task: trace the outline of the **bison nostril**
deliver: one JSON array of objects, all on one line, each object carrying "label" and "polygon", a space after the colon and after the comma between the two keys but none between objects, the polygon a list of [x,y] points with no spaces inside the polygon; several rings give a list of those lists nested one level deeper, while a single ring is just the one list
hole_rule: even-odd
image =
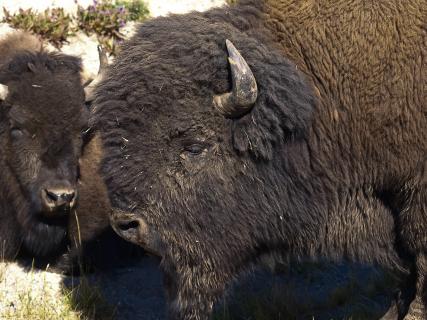
[{"label": "bison nostril", "polygon": [[72,202],[72,201],[75,197],[75,192],[70,192],[72,193],[65,193],[60,196],[67,202]]},{"label": "bison nostril", "polygon": [[57,208],[65,206],[67,207],[71,207],[74,205],[76,197],[76,193],[73,189],[69,190],[65,189],[44,189],[43,192],[42,197],[46,205],[51,208]]},{"label": "bison nostril", "polygon": [[57,193],[50,191],[46,189],[45,188],[45,192],[48,200],[52,200],[50,201],[55,202],[59,199],[59,195]]},{"label": "bison nostril", "polygon": [[138,221],[133,220],[133,221],[126,222],[122,222],[118,223],[118,228],[123,231],[128,231],[126,230],[134,229],[139,227],[139,225]]}]

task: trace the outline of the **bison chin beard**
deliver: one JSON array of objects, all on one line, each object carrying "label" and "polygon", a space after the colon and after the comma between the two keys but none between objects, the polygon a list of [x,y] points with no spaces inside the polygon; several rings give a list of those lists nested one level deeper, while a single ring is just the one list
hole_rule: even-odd
[{"label": "bison chin beard", "polygon": [[25,249],[29,254],[44,257],[58,254],[64,250],[66,246],[66,239],[68,218],[64,216],[54,219],[51,218],[47,219],[41,216],[33,216],[24,224],[24,234],[23,241]]},{"label": "bison chin beard", "polygon": [[[67,244],[67,228],[70,210],[65,208],[54,217],[48,217],[42,212],[41,205],[39,198],[34,196],[38,194],[30,189],[25,190],[21,190],[23,197],[21,202],[16,206],[17,214],[17,222],[22,226],[21,235],[23,252],[30,257],[54,257],[65,251]],[[31,201],[24,201],[29,198]]]}]

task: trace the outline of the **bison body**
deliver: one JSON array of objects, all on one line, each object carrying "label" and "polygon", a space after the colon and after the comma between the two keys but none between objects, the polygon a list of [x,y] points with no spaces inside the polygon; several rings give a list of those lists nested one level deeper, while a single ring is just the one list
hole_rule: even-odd
[{"label": "bison body", "polygon": [[10,260],[19,255],[39,258],[64,271],[68,272],[81,255],[84,244],[110,229],[109,224],[109,214],[110,206],[105,185],[98,173],[98,168],[102,153],[99,137],[88,132],[89,111],[85,105],[85,96],[80,76],[81,68],[80,58],[45,51],[39,41],[34,37],[25,33],[17,33],[5,38],[0,44],[0,80],[2,95],[0,102],[0,238],[2,259]]},{"label": "bison body", "polygon": [[[206,319],[229,282],[262,254],[280,252],[291,259],[325,257],[335,260],[348,259],[411,272],[399,305],[399,318],[424,312],[424,286],[427,214],[425,172],[427,143],[426,92],[426,1],[406,1],[279,1],[261,1],[242,1],[237,5],[209,11],[154,19],[143,24],[133,38],[126,44],[95,93],[96,125],[101,131],[105,153],[102,170],[116,214],[112,216],[113,227],[122,236],[162,256],[171,314],[173,319]],[[250,74],[239,57],[238,51],[250,67],[257,84],[244,81]]]}]

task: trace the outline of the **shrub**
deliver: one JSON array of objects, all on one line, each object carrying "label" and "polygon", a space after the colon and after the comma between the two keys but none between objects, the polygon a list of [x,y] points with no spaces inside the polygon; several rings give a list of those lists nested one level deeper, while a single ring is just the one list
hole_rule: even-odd
[{"label": "shrub", "polygon": [[123,40],[124,36],[120,33],[120,29],[129,21],[144,21],[149,15],[149,11],[145,3],[140,0],[121,0],[114,2],[111,0],[94,0],[92,5],[85,8],[79,5],[78,6],[76,17],[72,17],[64,12],[62,8],[47,9],[42,13],[38,13],[30,9],[26,10],[20,9],[18,13],[12,14],[5,9],[3,22],[9,23],[12,27],[26,30],[39,35],[50,42],[55,46],[59,48],[66,39],[74,33],[80,30],[89,35],[96,33],[99,43],[105,47],[109,53],[115,53],[117,43]]},{"label": "shrub", "polygon": [[51,42],[54,46],[59,47],[65,42],[68,36],[72,35],[72,30],[71,25],[72,19],[70,15],[66,14],[62,8],[58,8],[48,9],[41,13],[34,12],[31,8],[26,10],[20,9],[18,13],[12,15],[12,14],[3,7],[4,17],[3,21],[11,25],[12,27],[22,29],[39,35]]},{"label": "shrub", "polygon": [[127,21],[142,21],[147,18],[149,13],[146,5],[142,2],[137,0],[114,3],[110,0],[106,0],[100,1],[94,0],[92,5],[86,8],[78,6],[77,17],[77,28],[84,31],[88,34],[96,34],[100,43],[111,53],[115,53],[116,45],[125,38],[120,32],[120,28],[124,27]]},{"label": "shrub", "polygon": [[124,38],[119,29],[126,24],[127,18],[127,14],[126,9],[122,6],[116,6],[110,1],[101,1],[99,2],[95,0],[93,5],[85,8],[78,6],[77,15],[77,28],[83,31],[87,34],[96,34],[99,42],[110,52],[114,52],[115,48],[116,42]]},{"label": "shrub", "polygon": [[147,6],[144,1],[138,0],[119,0],[121,1],[116,1],[116,4],[119,5],[123,6],[127,9],[128,13],[128,20],[131,21],[142,21],[146,20],[149,15],[149,11]]}]

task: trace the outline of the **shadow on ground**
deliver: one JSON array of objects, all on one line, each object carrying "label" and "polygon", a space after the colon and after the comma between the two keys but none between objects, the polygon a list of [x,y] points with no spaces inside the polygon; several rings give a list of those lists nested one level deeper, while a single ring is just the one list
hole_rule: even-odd
[{"label": "shadow on ground", "polygon": [[[241,276],[232,286],[221,303],[216,306],[214,320],[244,320],[329,319],[379,319],[389,309],[397,284],[397,278],[393,275],[376,268],[353,264],[306,263],[285,267],[275,265],[276,274],[272,273],[258,267],[251,272]],[[147,320],[166,320],[166,305],[162,283],[162,276],[159,266],[159,259],[146,256],[126,267],[118,268],[86,276],[85,280],[100,290],[96,294],[102,296],[103,302],[95,304],[103,307],[105,303],[115,310],[111,319],[124,320],[142,319]],[[87,317],[94,319],[106,319],[105,313],[84,311]],[[79,278],[68,278],[65,282],[66,286],[75,285]]]}]

